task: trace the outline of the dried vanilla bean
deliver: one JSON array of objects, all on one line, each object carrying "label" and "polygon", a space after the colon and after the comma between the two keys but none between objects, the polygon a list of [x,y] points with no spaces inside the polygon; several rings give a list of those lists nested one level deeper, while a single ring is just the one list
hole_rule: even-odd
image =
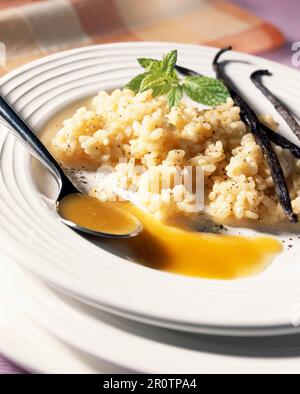
[{"label": "dried vanilla bean", "polygon": [[[300,158],[300,147],[299,147],[285,137],[274,131],[267,126],[261,123],[261,126],[265,131],[268,135],[269,139],[276,145],[288,150],[297,158]],[[176,66],[177,71],[183,75],[188,76],[202,76],[202,74],[181,66]]]},{"label": "dried vanilla bean", "polygon": [[261,149],[268,163],[271,173],[272,178],[274,183],[275,191],[283,210],[291,222],[296,223],[298,222],[298,217],[293,211],[287,183],[285,179],[284,173],[267,133],[261,126],[261,124],[256,114],[245,100],[240,94],[229,78],[225,73],[221,63],[218,62],[222,54],[232,49],[231,47],[220,50],[213,62],[213,67],[217,76],[225,85],[228,89],[236,105],[241,108],[242,117],[250,128],[254,136],[257,143]]},{"label": "dried vanilla bean", "polygon": [[273,76],[268,70],[258,70],[251,75],[251,79],[254,84],[265,96],[273,105],[276,110],[283,118],[300,141],[300,126],[291,110],[274,94],[266,87],[264,85],[262,81],[262,76]]}]

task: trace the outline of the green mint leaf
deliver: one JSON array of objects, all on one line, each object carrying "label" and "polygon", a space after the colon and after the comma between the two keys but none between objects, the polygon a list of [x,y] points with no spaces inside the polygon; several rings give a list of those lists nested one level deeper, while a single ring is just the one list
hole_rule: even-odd
[{"label": "green mint leaf", "polygon": [[165,76],[157,73],[148,73],[144,79],[143,80],[140,86],[140,91],[143,92],[150,89],[154,89],[154,88],[168,84],[168,82]]},{"label": "green mint leaf", "polygon": [[[162,61],[162,71],[166,73],[168,75],[174,76],[174,71],[177,60],[178,53],[177,50],[174,50],[165,55]],[[176,75],[177,77],[177,74]]]},{"label": "green mint leaf", "polygon": [[140,74],[131,80],[125,87],[135,92],[136,93],[138,93],[140,90],[142,82],[144,79],[148,74],[149,73],[142,73],[144,74]]},{"label": "green mint leaf", "polygon": [[225,102],[229,96],[229,92],[222,82],[216,79],[207,77],[192,76],[186,78],[183,83],[184,90],[188,96],[192,99],[197,102],[205,105],[212,106],[218,105]]},{"label": "green mint leaf", "polygon": [[183,87],[179,85],[172,87],[167,96],[169,107],[171,108],[174,106],[178,106],[179,103],[182,98],[183,94]]},{"label": "green mint leaf", "polygon": [[172,106],[177,104],[181,99],[183,92],[181,87],[177,88],[179,80],[175,67],[177,59],[177,50],[174,50],[165,55],[162,61],[150,58],[141,58],[137,59],[140,66],[144,68],[146,72],[137,76],[137,77],[130,81],[127,87],[137,93],[152,89],[153,98],[159,95],[166,95],[170,94],[169,102]]},{"label": "green mint leaf", "polygon": [[167,83],[163,82],[165,83],[163,83],[152,88],[153,94],[152,92],[153,97],[155,97],[161,95],[166,95],[171,90],[172,86],[171,84]]},{"label": "green mint leaf", "polygon": [[158,71],[161,69],[162,63],[161,61],[155,59],[147,58],[139,58],[137,60],[140,65],[140,66],[149,71]]}]

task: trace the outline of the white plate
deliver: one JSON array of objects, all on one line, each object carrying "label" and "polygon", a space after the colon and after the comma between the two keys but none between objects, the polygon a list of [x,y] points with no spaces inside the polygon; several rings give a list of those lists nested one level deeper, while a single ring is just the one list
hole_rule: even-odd
[{"label": "white plate", "polygon": [[[79,303],[52,290],[31,274],[26,273],[10,262],[5,268],[5,274],[0,276],[0,287],[9,282],[10,289],[9,294],[11,301],[27,313],[51,334],[77,349],[111,365],[116,365],[115,369],[124,369],[144,373],[235,373],[262,373],[266,374],[281,373],[300,373],[300,335],[263,338],[237,338],[210,336],[180,332],[150,326],[117,317]],[[13,273],[7,282],[7,273],[13,269]]]},{"label": "white plate", "polygon": [[0,271],[1,272],[0,281],[0,352],[11,360],[28,371],[36,373],[55,374],[80,374],[121,373],[125,371],[79,351],[63,343],[49,334],[28,316],[20,304],[16,295],[21,293],[17,291],[13,277],[19,272],[14,263],[1,256]]},{"label": "white plate", "polygon": [[[115,313],[153,324],[198,332],[237,334],[258,334],[293,329],[291,323],[299,311],[300,293],[300,243],[292,241],[294,247],[280,255],[265,273],[254,278],[229,282],[195,279],[156,271],[125,260],[94,245],[57,222],[38,193],[36,183],[30,167],[31,158],[24,148],[3,130],[0,135],[1,160],[0,165],[0,225],[1,247],[16,261],[50,283],[80,299]],[[51,56],[25,66],[7,75],[0,80],[0,90],[37,132],[49,116],[74,100],[94,93],[98,90],[122,86],[137,72],[136,58],[140,56],[159,57],[172,48],[179,49],[179,64],[213,76],[211,62],[216,50],[212,48],[177,44],[142,42],[104,45],[82,48]],[[238,53],[230,53],[226,58],[243,61],[250,64],[232,63],[229,71],[235,81],[239,83],[248,98],[260,112],[276,114],[273,108],[249,81],[249,73],[257,68],[268,68],[274,72],[274,77],[268,81],[274,92],[288,102],[294,111],[299,114],[300,94],[300,72],[266,60]],[[281,131],[288,133],[287,127],[282,123]],[[44,179],[38,178],[40,188]]]}]

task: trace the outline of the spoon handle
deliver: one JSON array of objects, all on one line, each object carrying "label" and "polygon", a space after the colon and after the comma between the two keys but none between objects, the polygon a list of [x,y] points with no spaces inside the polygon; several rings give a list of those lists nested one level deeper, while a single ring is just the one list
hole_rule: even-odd
[{"label": "spoon handle", "polygon": [[0,94],[0,116],[14,129],[16,133],[27,146],[28,148],[33,150],[38,157],[49,169],[53,171],[62,183],[66,176],[63,171],[59,165],[47,149],[37,137],[25,122],[15,111],[4,99]]}]

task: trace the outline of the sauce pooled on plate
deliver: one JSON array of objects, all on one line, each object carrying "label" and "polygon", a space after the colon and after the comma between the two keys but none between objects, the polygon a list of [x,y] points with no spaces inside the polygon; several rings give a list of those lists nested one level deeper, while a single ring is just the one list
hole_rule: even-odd
[{"label": "sauce pooled on plate", "polygon": [[251,237],[220,235],[202,233],[186,228],[168,225],[161,222],[129,203],[118,203],[139,219],[143,225],[143,232],[136,237],[124,240],[109,240],[110,244],[117,249],[125,246],[130,252],[130,258],[148,267],[183,275],[212,279],[225,280],[247,277],[255,275],[265,270],[272,261],[273,257],[282,251],[282,246],[279,241],[269,237]]}]

